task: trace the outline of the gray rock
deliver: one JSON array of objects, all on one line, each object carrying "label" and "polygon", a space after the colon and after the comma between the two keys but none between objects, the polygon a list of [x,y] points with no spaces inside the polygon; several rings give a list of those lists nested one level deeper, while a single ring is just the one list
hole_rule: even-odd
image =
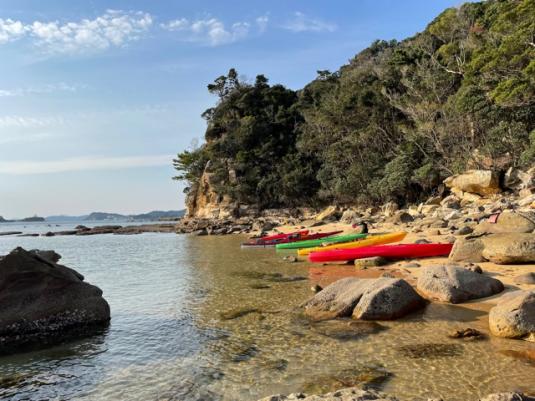
[{"label": "gray rock", "polygon": [[530,291],[517,291],[503,296],[495,307],[492,308],[489,314],[489,325],[491,333],[496,336],[508,338],[527,338],[535,342],[535,290]]},{"label": "gray rock", "polygon": [[535,235],[526,233],[505,233],[486,236],[481,239],[483,245],[482,256],[489,261],[500,264],[510,264],[535,262]]},{"label": "gray rock", "polygon": [[449,256],[449,260],[453,262],[482,262],[486,260],[483,257],[483,251],[484,245],[480,238],[458,238],[455,242]]},{"label": "gray rock", "polygon": [[398,399],[396,398],[374,390],[365,390],[358,388],[348,388],[321,395],[309,395],[302,393],[294,393],[286,396],[284,395],[275,395],[264,398],[258,401],[293,401],[297,400],[306,401],[398,401]]},{"label": "gray rock", "polygon": [[71,269],[39,256],[37,252],[29,252],[21,248],[17,248],[0,260],[0,303],[3,307],[0,311],[0,353],[15,352],[25,345],[52,342],[76,335],[84,335],[98,327],[106,326],[110,319],[110,311],[108,303],[104,299],[100,289],[83,281],[83,276]]},{"label": "gray rock", "polygon": [[503,291],[504,287],[500,281],[490,277],[453,265],[438,265],[434,266],[428,266],[423,268],[419,277],[417,285],[419,292],[429,299],[452,303],[458,303],[474,299],[486,297]]},{"label": "gray rock", "polygon": [[423,239],[417,239],[415,242],[415,244],[429,244],[432,242],[426,239],[422,238]]},{"label": "gray rock", "polygon": [[365,269],[371,267],[376,267],[385,265],[391,262],[387,259],[382,257],[372,257],[368,258],[356,259],[353,264],[358,268],[361,269]]},{"label": "gray rock", "polygon": [[29,251],[29,252],[34,254],[53,263],[57,263],[61,258],[61,255],[52,250],[42,250],[34,249]]},{"label": "gray rock", "polygon": [[464,226],[459,229],[455,231],[455,235],[466,235],[470,234],[474,231],[472,227],[466,226]]},{"label": "gray rock", "polygon": [[519,283],[520,284],[535,284],[535,272],[527,272],[529,273],[522,274],[515,277],[515,282]]},{"label": "gray rock", "polygon": [[305,314],[314,319],[318,320],[352,316],[357,319],[368,320],[388,320],[401,317],[424,306],[424,301],[407,282],[401,279],[387,278],[368,279],[346,278],[335,282],[325,288],[305,304]]}]

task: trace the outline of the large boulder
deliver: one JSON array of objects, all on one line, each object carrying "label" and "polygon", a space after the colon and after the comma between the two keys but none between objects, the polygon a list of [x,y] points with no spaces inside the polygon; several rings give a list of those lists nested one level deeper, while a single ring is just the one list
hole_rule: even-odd
[{"label": "large boulder", "polygon": [[503,296],[496,306],[491,309],[489,316],[489,326],[492,334],[499,337],[512,338],[526,338],[535,341],[535,290],[529,291],[517,291]]},{"label": "large boulder", "polygon": [[264,398],[258,401],[293,401],[297,400],[304,401],[397,401],[397,398],[385,394],[371,389],[364,390],[359,388],[348,388],[321,395],[309,395],[302,393],[295,393],[288,395],[275,395]]},{"label": "large boulder", "polygon": [[474,299],[486,297],[500,292],[504,290],[503,284],[498,280],[455,265],[436,265],[423,268],[418,279],[417,286],[418,291],[426,298],[443,302],[459,303]]},{"label": "large boulder", "polygon": [[462,174],[451,176],[444,180],[444,184],[451,189],[454,189],[458,191],[466,192],[476,194],[483,196],[487,196],[499,193],[501,191],[499,183],[499,177],[495,172],[488,170],[470,170]]},{"label": "large boulder", "polygon": [[399,279],[382,277],[375,279],[347,278],[339,280],[326,287],[305,304],[305,314],[312,318],[317,320],[351,316],[356,319],[369,320],[389,320],[401,317],[424,306],[424,301],[405,280]]},{"label": "large boulder", "polygon": [[519,233],[532,233],[535,229],[535,213],[509,211],[505,211],[499,214],[497,220],[493,223],[489,221],[484,221],[478,224],[475,230],[476,233],[510,233],[514,232]]},{"label": "large boulder", "polygon": [[326,208],[318,214],[315,218],[316,221],[335,221],[340,216],[340,212],[336,206],[329,206]]},{"label": "large boulder", "polygon": [[110,319],[110,307],[103,297],[100,289],[83,281],[83,276],[71,269],[56,263],[50,258],[43,258],[38,251],[29,252],[21,248],[17,248],[0,260],[0,303],[2,307],[0,311],[0,353],[10,353],[28,344],[52,342],[76,335],[84,335],[98,327],[106,326]]},{"label": "large boulder", "polygon": [[479,238],[458,238],[455,242],[453,247],[449,255],[449,260],[453,262],[481,262],[485,261],[482,254],[484,246],[482,240]]},{"label": "large boulder", "polygon": [[524,233],[504,233],[502,234],[495,234],[482,237],[483,248],[482,255],[485,259],[498,264],[511,264],[535,262],[535,235]]}]

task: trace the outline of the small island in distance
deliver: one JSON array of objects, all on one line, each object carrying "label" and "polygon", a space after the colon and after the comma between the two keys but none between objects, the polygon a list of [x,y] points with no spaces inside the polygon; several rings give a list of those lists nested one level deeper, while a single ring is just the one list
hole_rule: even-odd
[{"label": "small island in distance", "polygon": [[172,210],[168,211],[153,211],[146,213],[128,215],[124,214],[101,212],[93,212],[89,214],[76,216],[63,215],[59,215],[43,217],[36,216],[20,219],[8,220],[1,216],[0,217],[0,223],[21,222],[62,222],[85,221],[147,221],[170,220],[178,219],[184,216],[186,210]]}]

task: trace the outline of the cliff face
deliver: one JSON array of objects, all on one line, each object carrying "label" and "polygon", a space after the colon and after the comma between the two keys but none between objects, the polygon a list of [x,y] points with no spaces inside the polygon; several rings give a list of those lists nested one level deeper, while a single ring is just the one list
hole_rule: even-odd
[{"label": "cliff face", "polygon": [[[210,171],[210,162],[208,162],[202,175],[198,183],[192,186],[186,197],[187,218],[212,219],[225,219],[231,217],[235,217],[238,209],[237,203],[232,200],[230,196],[219,194],[216,190],[215,174]],[[235,173],[233,169],[228,169],[228,176],[229,180],[235,180]]]}]

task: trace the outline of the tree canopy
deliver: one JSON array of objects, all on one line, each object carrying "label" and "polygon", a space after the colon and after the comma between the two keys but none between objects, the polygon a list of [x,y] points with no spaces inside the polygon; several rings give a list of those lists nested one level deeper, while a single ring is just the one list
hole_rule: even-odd
[{"label": "tree canopy", "polygon": [[479,3],[469,3],[445,10],[421,33],[402,42],[377,40],[335,72],[319,70],[316,78],[301,90],[293,91],[281,85],[270,85],[266,76],[258,75],[254,83],[242,82],[235,68],[218,78],[207,89],[218,97],[217,104],[202,114],[207,121],[206,143],[197,150],[180,153],[175,161],[178,178],[193,184],[200,178],[207,165],[218,177],[218,191],[240,202],[272,207],[324,203],[373,203],[391,199],[403,203],[429,195],[446,176],[470,167],[502,170],[507,167],[532,165],[535,160],[535,0],[491,0]]}]

